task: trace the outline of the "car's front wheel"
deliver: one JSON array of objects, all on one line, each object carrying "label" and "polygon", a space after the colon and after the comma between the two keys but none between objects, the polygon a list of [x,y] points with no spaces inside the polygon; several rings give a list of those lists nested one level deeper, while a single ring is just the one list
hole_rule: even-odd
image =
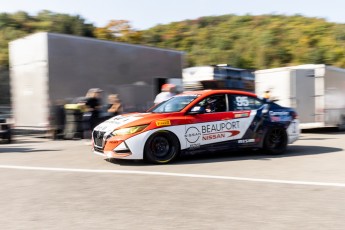
[{"label": "car's front wheel", "polygon": [[285,129],[281,128],[271,128],[273,129],[269,129],[266,135],[264,142],[264,149],[265,153],[272,154],[281,154],[286,150],[288,139],[288,137]]},{"label": "car's front wheel", "polygon": [[144,158],[149,162],[157,164],[164,164],[172,161],[176,158],[178,154],[180,149],[180,145],[177,137],[173,134],[167,131],[159,131],[150,136],[145,145],[144,150]]}]

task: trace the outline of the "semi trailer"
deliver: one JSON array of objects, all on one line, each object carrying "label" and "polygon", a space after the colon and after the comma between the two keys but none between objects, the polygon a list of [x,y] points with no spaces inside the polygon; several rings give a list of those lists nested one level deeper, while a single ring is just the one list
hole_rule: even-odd
[{"label": "semi trailer", "polygon": [[345,127],[345,69],[321,64],[307,64],[296,66],[259,70],[255,71],[255,93],[262,96],[267,90],[270,94],[270,99],[283,106],[295,108],[298,114],[300,122],[301,129],[328,127],[337,127],[343,130]]}]

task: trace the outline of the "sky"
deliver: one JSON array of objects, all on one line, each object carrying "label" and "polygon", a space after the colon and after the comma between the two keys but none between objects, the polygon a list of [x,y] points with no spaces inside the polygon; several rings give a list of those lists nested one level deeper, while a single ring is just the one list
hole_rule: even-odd
[{"label": "sky", "polygon": [[249,14],[250,15],[275,14],[293,15],[298,14],[309,17],[314,17],[323,18],[330,22],[345,23],[345,0],[172,0],[168,1],[164,0],[63,0],[0,0],[0,12],[12,13],[18,11],[23,11],[27,12],[31,15],[35,15],[42,10],[48,10],[58,13],[66,13],[72,15],[80,15],[89,23],[91,23],[98,27],[104,26],[111,20],[128,20],[134,29],[141,30],[147,29],[158,24],[166,24],[176,21],[181,21],[187,19],[196,19],[203,16],[215,16],[228,14],[243,15]]}]

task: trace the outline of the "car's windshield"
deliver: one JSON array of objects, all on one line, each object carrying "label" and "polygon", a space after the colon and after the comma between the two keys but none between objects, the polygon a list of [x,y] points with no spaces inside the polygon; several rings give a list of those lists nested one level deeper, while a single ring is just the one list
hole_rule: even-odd
[{"label": "car's windshield", "polygon": [[172,98],[159,104],[147,112],[159,113],[174,112],[178,112],[182,110],[184,108],[192,101],[196,98],[197,98],[198,95],[181,95],[173,97]]}]

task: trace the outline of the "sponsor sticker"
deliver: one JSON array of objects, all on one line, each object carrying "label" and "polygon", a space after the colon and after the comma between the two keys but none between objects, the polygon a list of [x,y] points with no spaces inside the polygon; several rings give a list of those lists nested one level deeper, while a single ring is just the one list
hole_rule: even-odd
[{"label": "sponsor sticker", "polygon": [[204,125],[201,126],[203,135],[204,134],[207,133],[221,132],[224,131],[234,130],[238,130],[240,127],[240,121],[225,121],[227,122],[216,123]]},{"label": "sponsor sticker", "polygon": [[189,148],[189,149],[193,150],[191,149],[196,149],[200,148],[200,143],[195,143],[197,144],[191,144]]},{"label": "sponsor sticker", "polygon": [[240,118],[249,117],[250,113],[248,112],[244,112],[246,113],[236,113],[234,114],[234,118]]},{"label": "sponsor sticker", "polygon": [[[251,123],[254,117],[250,117],[251,115],[255,115],[255,110],[254,112],[248,111],[244,111],[233,113],[248,117],[244,118],[233,119],[223,120],[219,120],[211,122],[204,122],[188,125],[186,125],[185,139],[186,141],[186,147],[192,149],[201,146],[209,144],[229,141],[234,140],[238,141],[243,135],[246,131]],[[246,142],[249,143],[254,140],[248,140],[242,142]]]},{"label": "sponsor sticker", "polygon": [[197,128],[193,126],[191,127],[189,127],[186,131],[185,136],[186,140],[190,143],[196,143],[199,139],[201,135],[201,133],[198,128]]},{"label": "sponsor sticker", "polygon": [[171,121],[169,120],[158,120],[160,121],[156,121],[156,126],[170,126],[171,125]]},{"label": "sponsor sticker", "polygon": [[255,141],[255,139],[241,139],[243,140],[238,140],[238,143],[241,144],[250,143],[254,143]]},{"label": "sponsor sticker", "polygon": [[271,121],[276,122],[287,122],[292,120],[292,117],[291,117],[289,112],[287,111],[270,111],[269,113],[271,120]]},{"label": "sponsor sticker", "polygon": [[124,116],[121,115],[114,117],[107,120],[97,126],[96,126],[95,130],[98,131],[100,131],[108,133],[112,132],[112,131],[121,126],[142,118],[143,117],[141,117],[137,115],[129,116]]},{"label": "sponsor sticker", "polygon": [[192,144],[196,143],[200,141],[203,143],[208,142],[212,142],[216,141],[226,140],[229,138],[237,135],[240,134],[240,121],[224,121],[226,122],[214,123],[213,123],[202,125],[198,128],[194,126],[189,127],[186,131],[186,132],[185,136],[187,141],[191,144]]},{"label": "sponsor sticker", "polygon": [[108,141],[113,144],[117,144],[121,142],[120,140],[110,140],[112,141]]},{"label": "sponsor sticker", "polygon": [[272,116],[285,116],[289,115],[289,112],[285,111],[271,111],[268,113]]},{"label": "sponsor sticker", "polygon": [[205,141],[211,140],[222,139],[232,137],[237,135],[241,132],[237,130],[230,130],[232,131],[228,131],[213,133],[203,134],[202,136],[202,140]]}]

